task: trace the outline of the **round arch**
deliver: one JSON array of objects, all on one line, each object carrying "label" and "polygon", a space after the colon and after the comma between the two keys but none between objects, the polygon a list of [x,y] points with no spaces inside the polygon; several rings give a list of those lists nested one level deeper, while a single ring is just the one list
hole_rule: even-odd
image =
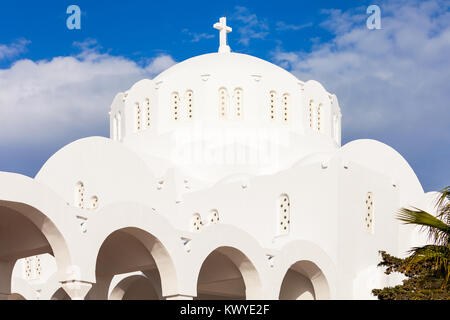
[{"label": "round arch", "polygon": [[[181,280],[187,273],[183,259],[186,254],[181,239],[177,241],[177,232],[166,219],[154,213],[150,208],[137,204],[128,203],[111,205],[100,210],[89,222],[89,229],[95,230],[89,251],[89,255],[86,266],[92,265],[90,272],[94,272],[96,278],[103,277],[107,274],[111,278],[115,275],[114,272],[126,273],[138,271],[146,272],[150,269],[157,269],[161,280],[162,294],[165,297],[175,296],[179,294],[192,295],[192,291],[187,293]],[[108,242],[119,245],[123,253],[130,256],[126,259],[128,266],[123,265],[121,270],[103,270],[99,259],[103,259],[105,246],[111,246]],[[140,257],[133,255],[133,250],[126,250],[126,243],[140,252]],[[118,246],[113,247],[116,252]]]},{"label": "round arch", "polygon": [[109,300],[160,300],[162,297],[158,293],[158,289],[156,286],[159,284],[154,283],[156,279],[151,279],[142,273],[140,274],[136,274],[130,275],[123,277],[111,291],[109,295]]},{"label": "round arch", "polygon": [[[2,229],[0,236],[0,275],[0,293],[7,294],[11,291],[11,275],[15,262],[19,259],[46,253],[52,254],[55,258],[58,269],[58,276],[65,281],[66,271],[71,264],[71,255],[66,235],[71,234],[70,229],[71,224],[75,219],[75,214],[59,197],[46,187],[27,177],[19,175],[0,172],[0,228]],[[5,228],[1,227],[5,223]]]},{"label": "round arch", "polygon": [[[291,299],[298,292],[297,299],[304,293],[308,296],[318,300],[326,300],[335,298],[336,288],[336,269],[330,257],[318,246],[308,241],[296,240],[284,246],[278,254],[276,271],[275,286],[280,298]],[[282,285],[286,284],[285,280],[291,278],[296,278],[297,283],[303,286],[299,288],[292,287],[290,290],[292,294],[283,293],[287,288]]]},{"label": "round arch", "polygon": [[[263,299],[267,286],[264,281],[267,279],[268,267],[264,252],[255,239],[245,232],[237,228],[226,225],[213,225],[203,231],[190,243],[191,253],[191,260],[193,268],[192,274],[196,290],[196,296],[198,295],[199,283],[202,279],[202,273],[207,272],[203,267],[208,263],[208,258],[213,258],[217,263],[209,261],[209,265],[213,266],[221,261],[225,264],[233,265],[242,278],[245,288],[245,298],[253,300],[258,299]],[[230,266],[227,272],[233,273]],[[212,277],[211,280],[219,280]]]}]

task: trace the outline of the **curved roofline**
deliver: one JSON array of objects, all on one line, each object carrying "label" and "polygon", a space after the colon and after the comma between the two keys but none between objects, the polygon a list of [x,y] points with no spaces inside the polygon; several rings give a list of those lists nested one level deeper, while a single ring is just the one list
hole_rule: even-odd
[{"label": "curved roofline", "polygon": [[160,78],[164,76],[178,66],[180,66],[201,58],[203,57],[210,56],[217,56],[217,57],[229,55],[240,56],[253,59],[256,61],[269,65],[275,68],[288,74],[296,80],[296,81],[304,83],[305,82],[301,80],[297,78],[297,77],[287,70],[273,63],[254,56],[246,54],[240,53],[232,52],[230,53],[209,53],[196,56],[189,58],[178,63],[170,67],[159,74],[153,79],[155,81]]}]

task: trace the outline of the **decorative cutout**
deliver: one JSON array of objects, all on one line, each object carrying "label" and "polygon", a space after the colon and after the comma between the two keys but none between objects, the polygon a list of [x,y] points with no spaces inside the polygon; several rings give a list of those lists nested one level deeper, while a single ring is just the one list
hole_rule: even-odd
[{"label": "decorative cutout", "polygon": [[136,130],[137,132],[141,130],[141,107],[139,103],[136,103],[136,116],[135,114],[136,120]]},{"label": "decorative cutout", "polygon": [[85,188],[83,182],[79,181],[75,186],[74,195],[74,206],[78,208],[83,209],[84,207],[84,200]]},{"label": "decorative cutout", "polygon": [[290,230],[290,223],[291,225],[290,218],[290,200],[287,194],[284,194],[279,197],[278,204],[278,234],[281,235],[285,235],[289,234]]},{"label": "decorative cutout", "polygon": [[186,93],[186,99],[187,113],[187,117],[189,120],[193,119],[194,114],[193,113],[194,98],[194,94],[192,90],[188,90]]},{"label": "decorative cutout", "polygon": [[202,223],[200,214],[194,214],[192,218],[191,219],[191,231],[194,232],[200,232],[203,227],[203,221]]},{"label": "decorative cutout", "polygon": [[28,257],[23,260],[24,271],[25,279],[29,281],[38,280],[39,280],[42,273],[42,267],[41,263],[40,256],[31,256],[33,257]]},{"label": "decorative cutout", "polygon": [[146,127],[149,128],[151,124],[151,120],[150,105],[150,100],[147,98],[145,103],[146,107]]},{"label": "decorative cutout", "polygon": [[374,232],[374,200],[372,191],[367,193],[366,204],[366,208],[365,227],[367,232],[371,234],[375,233]]},{"label": "decorative cutout", "polygon": [[186,251],[187,252],[189,253],[191,250],[191,243],[190,245],[191,239],[186,238],[182,237],[181,236],[181,240]]},{"label": "decorative cutout", "polygon": [[240,88],[236,88],[234,92],[234,99],[235,115],[238,119],[242,118],[243,112],[243,89]]},{"label": "decorative cutout", "polygon": [[180,98],[178,92],[174,92],[173,94],[172,92],[172,101],[173,117],[175,121],[178,121],[180,118]]},{"label": "decorative cutout", "polygon": [[208,225],[217,224],[221,221],[220,220],[219,214],[217,210],[211,210],[210,214],[208,218]]},{"label": "decorative cutout", "polygon": [[90,205],[90,209],[93,210],[98,209],[99,202],[99,198],[97,196],[93,196],[92,198],[91,196]]},{"label": "decorative cutout", "polygon": [[219,89],[219,117],[223,119],[227,118],[228,108],[229,100],[228,93],[227,89],[222,87],[222,88]]},{"label": "decorative cutout", "polygon": [[321,104],[320,103],[317,109],[317,130],[320,134],[322,130],[321,116],[322,118],[322,111],[323,105]]},{"label": "decorative cutout", "polygon": [[276,113],[275,115],[276,105],[277,95],[276,91],[271,91],[270,94],[270,119],[273,121],[277,120],[276,119]]},{"label": "decorative cutout", "polygon": [[262,76],[260,75],[253,75],[251,76],[255,82],[260,82],[262,78]]},{"label": "decorative cutout", "polygon": [[286,125],[289,121],[289,113],[290,95],[288,94],[284,94],[282,100],[282,104],[283,109],[282,111],[283,117],[283,121]]},{"label": "decorative cutout", "polygon": [[267,254],[266,256],[267,256],[268,263],[271,268],[273,268],[275,264],[275,257],[272,255]]}]

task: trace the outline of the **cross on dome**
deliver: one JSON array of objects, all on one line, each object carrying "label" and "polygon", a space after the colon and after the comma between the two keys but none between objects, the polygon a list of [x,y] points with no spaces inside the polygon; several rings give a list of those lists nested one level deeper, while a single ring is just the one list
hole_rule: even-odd
[{"label": "cross on dome", "polygon": [[226,17],[221,17],[219,22],[213,25],[214,28],[220,31],[220,42],[219,53],[229,53],[231,52],[231,48],[227,45],[227,34],[232,32],[232,28],[226,25]]}]

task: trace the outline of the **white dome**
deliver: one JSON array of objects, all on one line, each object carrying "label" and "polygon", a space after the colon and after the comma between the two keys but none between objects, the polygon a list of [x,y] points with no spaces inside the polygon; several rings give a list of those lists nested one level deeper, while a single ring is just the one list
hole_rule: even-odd
[{"label": "white dome", "polygon": [[287,71],[271,63],[249,55],[234,53],[211,53],[191,58],[168,69],[152,80],[141,80],[125,93],[117,96],[111,108],[111,136],[148,158],[157,174],[163,175],[165,169],[174,166],[203,181],[216,181],[231,174],[271,174],[289,166],[311,153],[331,151],[340,145],[340,111],[336,97],[330,94],[316,81],[303,82]]},{"label": "white dome", "polygon": [[296,77],[287,71],[267,61],[249,55],[237,53],[222,54],[220,53],[211,53],[194,57],[186,60],[171,67],[155,78],[155,82],[172,79],[182,76],[183,79],[190,77],[195,81],[198,77],[203,76],[206,78],[212,75],[222,81],[244,82],[249,77],[256,81],[263,79],[266,81],[271,78],[283,81],[291,82],[294,86],[298,85],[299,81]]}]

